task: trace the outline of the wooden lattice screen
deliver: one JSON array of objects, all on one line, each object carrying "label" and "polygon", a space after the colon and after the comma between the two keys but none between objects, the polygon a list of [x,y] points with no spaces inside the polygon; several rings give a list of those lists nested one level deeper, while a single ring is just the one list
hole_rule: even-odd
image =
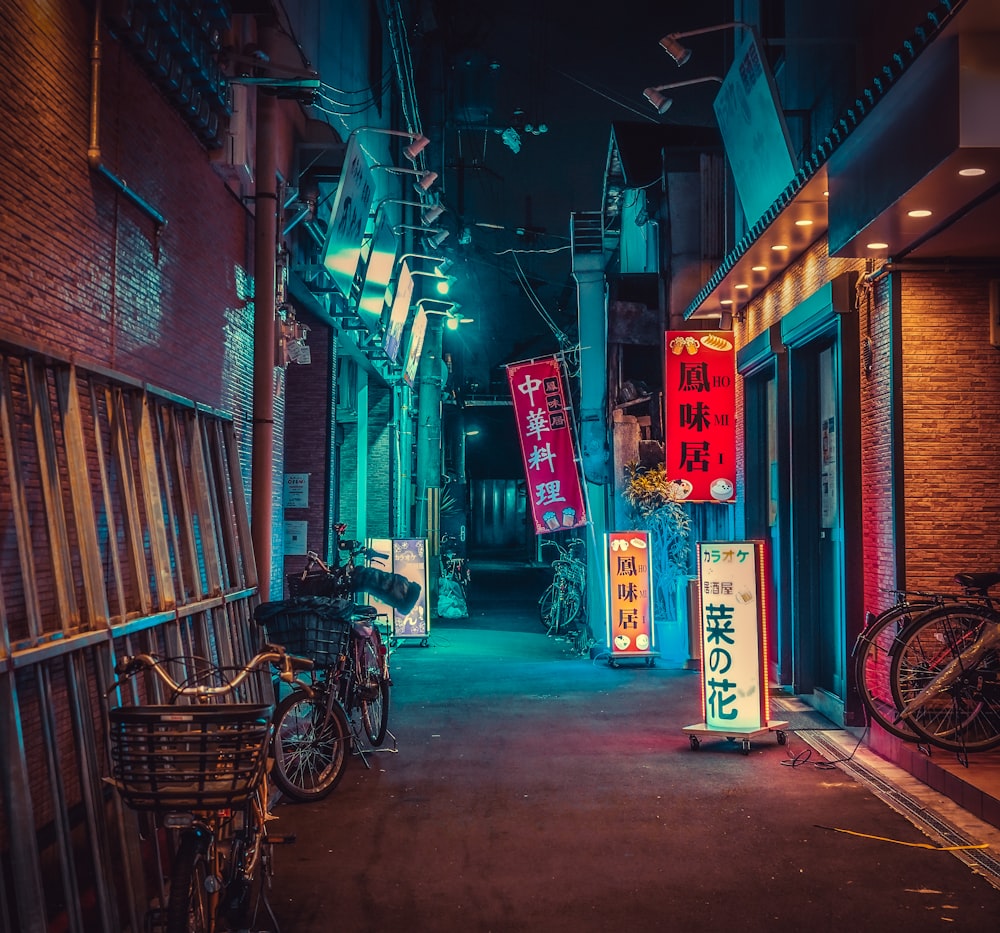
[{"label": "wooden lattice screen", "polygon": [[257,584],[239,454],[232,422],[218,413],[139,384],[11,348],[0,348],[0,745],[3,781],[0,791],[0,930],[23,933],[141,930],[143,906],[158,892],[145,890],[157,872],[140,871],[139,832],[106,783],[104,708],[116,656],[143,650],[174,656],[197,655],[222,663],[239,663],[252,654],[258,640],[250,622]]}]

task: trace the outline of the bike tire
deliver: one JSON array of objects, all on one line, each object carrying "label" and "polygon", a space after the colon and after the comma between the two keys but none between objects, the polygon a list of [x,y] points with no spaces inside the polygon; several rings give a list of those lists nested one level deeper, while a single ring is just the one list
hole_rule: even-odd
[{"label": "bike tire", "polygon": [[1000,746],[1000,684],[998,680],[1000,653],[995,646],[971,655],[981,633],[992,634],[1000,623],[1000,616],[984,605],[949,605],[928,612],[901,633],[891,666],[890,678],[895,702],[911,728],[927,742],[943,749],[960,753],[988,750]]},{"label": "bike tire", "polygon": [[555,621],[556,630],[557,634],[568,634],[575,621],[582,612],[582,600],[580,592],[572,587],[568,587],[557,604],[557,617]]},{"label": "bike tire", "polygon": [[937,607],[939,603],[929,602],[897,603],[869,620],[857,639],[853,653],[856,688],[870,722],[876,722],[884,731],[907,741],[917,741],[920,737],[904,720],[900,720],[891,685],[890,675],[892,658],[902,630],[921,616],[924,612]]},{"label": "bike tire", "polygon": [[387,731],[390,703],[390,681],[381,638],[376,628],[370,638],[364,640],[358,651],[357,666],[359,701],[362,721],[366,736],[373,746],[379,746],[384,742]]},{"label": "bike tire", "polygon": [[208,842],[204,835],[188,832],[183,837],[172,864],[165,922],[165,933],[207,933],[213,926],[210,895],[206,883],[209,873],[207,857]]},{"label": "bike tire", "polygon": [[276,708],[273,744],[274,760],[273,777],[280,790],[291,799],[302,802],[323,799],[337,786],[343,775],[349,755],[350,729],[347,717],[340,703],[334,700],[328,703],[325,690],[317,690],[312,698],[305,691],[297,690],[284,698]]},{"label": "bike tire", "polygon": [[539,600],[539,618],[542,625],[548,632],[550,629],[550,621],[552,610],[552,606],[556,589],[554,585],[550,584],[543,593]]}]

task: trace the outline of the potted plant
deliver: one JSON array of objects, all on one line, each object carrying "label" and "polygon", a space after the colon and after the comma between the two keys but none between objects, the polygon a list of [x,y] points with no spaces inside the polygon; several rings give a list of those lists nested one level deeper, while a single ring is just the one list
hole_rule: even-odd
[{"label": "potted plant", "polygon": [[679,581],[686,581],[689,572],[691,520],[677,496],[677,485],[668,479],[664,463],[645,468],[633,460],[625,466],[627,480],[621,493],[637,528],[648,532],[655,563],[651,568],[652,593],[655,617],[663,622],[676,618],[676,594]]}]

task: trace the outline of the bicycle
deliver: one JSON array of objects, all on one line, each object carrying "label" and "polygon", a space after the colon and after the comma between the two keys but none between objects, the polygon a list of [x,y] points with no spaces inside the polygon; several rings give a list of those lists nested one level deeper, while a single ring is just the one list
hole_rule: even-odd
[{"label": "bicycle", "polygon": [[869,716],[888,732],[908,741],[922,742],[951,751],[961,751],[984,748],[983,739],[974,736],[970,743],[969,725],[982,708],[968,712],[960,723],[940,724],[941,703],[917,710],[914,685],[928,680],[930,665],[924,659],[920,675],[911,669],[915,663],[913,645],[919,645],[925,651],[929,639],[941,643],[941,633],[932,628],[948,619],[952,633],[952,644],[958,644],[954,633],[977,627],[982,620],[982,613],[992,613],[992,602],[988,591],[1000,578],[1000,574],[960,573],[954,579],[962,588],[962,594],[895,591],[896,603],[879,614],[867,613],[865,627],[857,638],[854,649],[855,676],[860,698]]},{"label": "bicycle", "polygon": [[368,761],[360,740],[362,731],[372,747],[380,747],[388,734],[391,682],[387,649],[376,624],[377,608],[352,602],[355,592],[374,591],[391,605],[409,611],[419,595],[420,586],[396,574],[356,565],[357,558],[369,560],[387,557],[354,541],[341,541],[338,549],[350,552],[346,564],[331,568],[314,552],[308,552],[305,570],[287,577],[291,597],[287,600],[261,604],[255,611],[255,620],[265,628],[266,637],[316,661],[308,691],[295,691],[280,700],[275,716],[274,756],[276,785],[291,799],[299,801],[319,800],[333,791],[343,776],[349,751],[358,754],[367,768]]},{"label": "bicycle", "polygon": [[441,538],[440,571],[437,610],[439,616],[443,618],[467,618],[469,614],[468,607],[468,588],[471,582],[471,571],[467,559],[458,553],[453,537],[446,533]]},{"label": "bicycle", "polygon": [[583,538],[571,538],[566,546],[550,539],[543,542],[542,547],[550,546],[556,549],[558,556],[552,561],[553,579],[539,599],[539,617],[548,635],[568,638],[574,650],[581,654],[586,653],[594,642],[586,618],[585,590],[586,578],[586,567],[584,561],[575,555],[586,547]]},{"label": "bicycle", "polygon": [[[272,873],[272,846],[295,840],[268,832],[270,818],[267,764],[273,726],[274,703],[220,701],[237,694],[250,675],[270,665],[279,667],[282,682],[296,683],[295,671],[313,666],[307,659],[292,657],[282,647],[269,645],[242,668],[224,668],[200,658],[160,658],[144,653],[121,658],[115,668],[116,678],[105,698],[144,672],[150,672],[171,692],[167,704],[119,705],[108,710],[107,721],[111,782],[128,808],[152,816],[158,827],[177,833],[165,907],[151,907],[146,916],[146,929],[174,933],[211,933],[257,929],[262,916],[276,933],[279,926],[266,896]],[[157,689],[146,681],[143,696]],[[179,704],[181,698],[193,699],[193,703]],[[167,666],[181,673],[176,679]]]},{"label": "bicycle", "polygon": [[954,752],[984,751],[1000,746],[1000,613],[985,595],[987,589],[1000,580],[1000,574],[960,574],[955,579],[978,584],[983,594],[982,601],[947,604],[928,611],[900,633],[891,663],[890,680],[899,716],[916,733],[933,744]]}]

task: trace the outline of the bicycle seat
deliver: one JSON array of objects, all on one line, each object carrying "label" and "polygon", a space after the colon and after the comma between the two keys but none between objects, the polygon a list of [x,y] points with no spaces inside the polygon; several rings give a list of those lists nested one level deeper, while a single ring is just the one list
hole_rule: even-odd
[{"label": "bicycle seat", "polygon": [[1000,572],[965,572],[954,575],[954,581],[967,590],[971,590],[984,595],[989,589],[1000,581]]}]

